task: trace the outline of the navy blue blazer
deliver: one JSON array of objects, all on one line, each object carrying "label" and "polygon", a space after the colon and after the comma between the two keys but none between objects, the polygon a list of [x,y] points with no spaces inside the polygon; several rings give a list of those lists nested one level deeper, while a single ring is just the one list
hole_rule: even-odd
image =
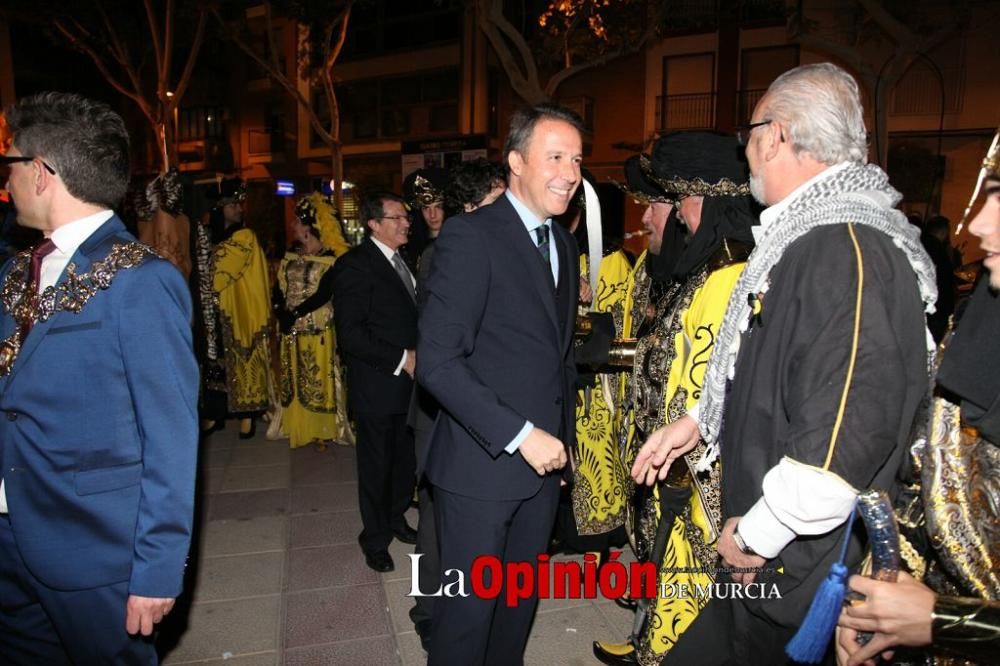
[{"label": "navy blue blazer", "polygon": [[[167,598],[179,595],[191,537],[198,438],[197,412],[198,370],[192,347],[190,294],[182,275],[168,262],[152,255],[136,267],[120,270],[107,289],[99,290],[78,313],[60,311],[31,329],[9,375],[0,379],[0,454],[10,519],[17,546],[30,572],[47,586],[65,591],[128,582],[129,594]],[[78,275],[88,272],[93,262],[105,258],[113,244],[136,241],[115,216],[88,238],[71,259]],[[7,311],[0,313],[0,339],[13,334],[16,325]],[[0,274],[1,285],[10,267],[9,261]]]},{"label": "navy blue blazer", "polygon": [[559,295],[555,290],[550,269],[541,262],[539,252],[509,200],[504,195],[492,205],[448,219],[436,243],[426,285],[426,301],[421,310],[416,368],[418,381],[438,400],[442,408],[432,432],[425,470],[429,481],[451,492],[487,500],[516,500],[533,496],[541,486],[543,480],[518,453],[508,454],[505,450],[527,420],[571,446],[574,435],[574,367],[571,348],[579,286],[579,253],[571,234],[553,224],[554,247],[559,253]]}]

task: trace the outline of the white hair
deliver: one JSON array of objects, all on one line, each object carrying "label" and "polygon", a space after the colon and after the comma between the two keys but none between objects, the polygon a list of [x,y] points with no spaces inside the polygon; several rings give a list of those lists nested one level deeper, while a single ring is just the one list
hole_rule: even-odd
[{"label": "white hair", "polygon": [[841,68],[831,63],[820,63],[799,66],[782,74],[768,88],[765,98],[766,116],[781,123],[796,153],[807,153],[820,162],[831,165],[846,161],[867,163],[867,136],[858,85],[854,78]]}]

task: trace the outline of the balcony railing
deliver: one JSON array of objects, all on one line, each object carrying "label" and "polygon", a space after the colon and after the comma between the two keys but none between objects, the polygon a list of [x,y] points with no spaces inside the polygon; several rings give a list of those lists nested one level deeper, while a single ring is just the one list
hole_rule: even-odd
[{"label": "balcony railing", "polygon": [[228,116],[228,109],[223,106],[196,106],[179,109],[177,120],[177,141],[186,141],[210,139],[223,139],[226,135],[226,120]]},{"label": "balcony railing", "polygon": [[657,113],[656,124],[659,132],[694,129],[706,129],[714,127],[715,121],[715,93],[701,93],[697,94],[669,95],[657,97]]},{"label": "balcony railing", "polygon": [[737,119],[739,124],[749,124],[755,107],[766,91],[766,89],[748,89],[739,91],[738,100],[739,105]]}]

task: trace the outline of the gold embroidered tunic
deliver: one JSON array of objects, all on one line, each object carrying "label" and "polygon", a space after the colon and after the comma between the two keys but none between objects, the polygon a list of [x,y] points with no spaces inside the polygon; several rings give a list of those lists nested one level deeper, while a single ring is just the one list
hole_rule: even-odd
[{"label": "gold embroidered tunic", "polygon": [[228,403],[230,413],[242,413],[266,410],[270,405],[269,396],[270,357],[268,342],[271,306],[267,262],[254,233],[250,229],[241,228],[216,246],[214,260],[213,289],[218,301],[218,310],[222,331]]},{"label": "gold embroidered tunic", "polygon": [[[280,340],[281,370],[279,397],[283,410],[281,419],[282,431],[287,434],[293,448],[317,442],[334,440],[347,445],[355,442],[346,411],[346,387],[336,346],[332,303],[328,300],[323,306],[296,319],[289,334],[282,335]],[[278,285],[284,295],[287,308],[294,309],[317,292],[321,279],[334,264],[333,256],[303,256],[288,252],[278,268]]]}]

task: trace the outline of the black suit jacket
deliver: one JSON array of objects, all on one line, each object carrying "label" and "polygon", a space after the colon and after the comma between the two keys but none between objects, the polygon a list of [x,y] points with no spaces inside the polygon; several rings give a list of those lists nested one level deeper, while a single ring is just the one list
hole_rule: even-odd
[{"label": "black suit jacket", "polygon": [[494,204],[450,219],[435,243],[420,320],[417,372],[419,382],[438,400],[442,408],[434,426],[425,471],[431,482],[449,491],[483,499],[522,499],[535,495],[543,481],[518,453],[511,455],[504,450],[522,428],[526,420],[570,444],[574,433],[574,377],[571,342],[579,282],[578,251],[571,235],[554,225],[552,246],[559,254],[560,273],[558,293],[553,284],[550,269],[543,264],[535,244],[505,195]]},{"label": "black suit jacket", "polygon": [[415,302],[390,263],[369,237],[338,259],[333,268],[333,300],[337,343],[346,367],[349,404],[355,412],[378,414],[406,414],[413,385],[409,376],[402,370],[398,376],[393,375],[405,349],[415,349],[417,338],[417,312]]}]

